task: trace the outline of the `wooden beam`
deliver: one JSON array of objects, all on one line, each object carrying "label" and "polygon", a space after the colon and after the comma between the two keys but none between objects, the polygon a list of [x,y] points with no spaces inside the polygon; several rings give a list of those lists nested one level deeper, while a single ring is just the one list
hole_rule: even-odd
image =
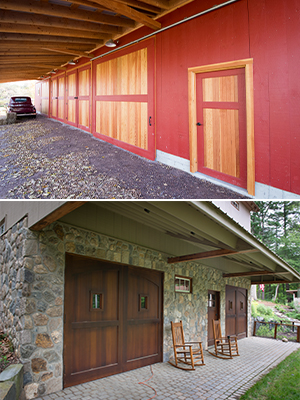
[{"label": "wooden beam", "polygon": [[[28,12],[38,14],[51,16],[58,17],[64,17],[72,19],[90,22],[94,22],[101,23],[109,25],[118,26],[128,28],[136,26],[133,21],[115,16],[111,16],[99,13],[99,12],[88,11],[80,9],[76,9],[69,7],[47,3],[41,4],[35,1],[13,0],[0,0],[0,9],[9,10]],[[80,4],[76,4],[77,8]]]},{"label": "wooden beam", "polygon": [[277,284],[286,283],[284,284],[288,283],[292,283],[292,281],[280,280],[274,280],[272,281],[251,281],[251,285],[269,284]]},{"label": "wooden beam", "polygon": [[154,5],[149,4],[144,1],[132,0],[116,0],[117,2],[125,4],[139,9],[139,10],[143,10],[148,11],[148,12],[153,14],[157,14],[161,13],[162,9],[162,7],[152,6]]},{"label": "wooden beam", "polygon": [[80,207],[86,203],[86,201],[67,201],[66,203],[62,205],[57,209],[52,212],[38,222],[29,228],[35,231],[39,231],[67,214]]},{"label": "wooden beam", "polygon": [[[99,43],[99,39],[95,39],[87,38],[89,39],[78,37],[70,37],[41,35],[21,33],[8,33],[0,32],[0,38],[1,42],[5,42],[7,40],[13,40],[22,42],[25,41],[30,41],[34,43],[45,43],[54,41],[58,43],[65,44],[73,44],[78,45],[76,44],[96,45]],[[100,39],[100,44],[102,44],[102,42]]]},{"label": "wooden beam", "polygon": [[42,27],[36,26],[31,25],[23,24],[1,23],[1,31],[8,33],[21,33],[39,35],[51,35],[55,36],[60,35],[66,37],[76,37],[90,39],[95,39],[99,40],[112,38],[110,34],[101,33],[86,31],[70,29],[60,28],[41,26]]},{"label": "wooden beam", "polygon": [[168,258],[168,263],[176,263],[186,261],[191,261],[205,259],[214,258],[232,255],[244,253],[248,253],[257,252],[259,251],[256,249],[251,249],[238,251],[225,249],[218,249],[220,250],[215,250],[211,251],[198,253],[187,255],[175,257]]},{"label": "wooden beam", "polygon": [[147,26],[152,29],[157,30],[161,28],[161,24],[159,22],[152,19],[140,12],[126,5],[116,2],[118,1],[112,0],[94,0],[95,3],[102,5],[115,12],[119,14],[123,15],[144,25]]},{"label": "wooden beam", "polygon": [[42,47],[42,49],[54,52],[66,54],[77,56],[85,57],[89,58],[93,58],[94,56],[94,54],[92,53],[87,53],[79,51],[74,50],[70,50],[64,49],[66,50],[50,48]]},{"label": "wooden beam", "polygon": [[39,27],[43,26],[48,27],[64,28],[68,29],[77,30],[88,31],[97,33],[102,32],[100,33],[118,34],[122,33],[122,28],[114,26],[96,23],[94,22],[88,22],[69,19],[67,18],[51,17],[43,15],[37,15],[28,13],[9,11],[0,10],[0,21],[4,23],[27,24]]},{"label": "wooden beam", "polygon": [[[161,8],[165,10],[167,10],[169,7],[169,2],[166,0],[143,0],[142,2],[148,4],[149,4],[154,7]],[[120,3],[122,3],[130,5],[134,5],[135,7],[139,7],[138,4],[141,3],[140,1],[120,0],[116,0]],[[142,9],[145,6],[141,6]]]},{"label": "wooden beam", "polygon": [[285,274],[290,272],[281,272],[275,271],[277,272],[263,271],[246,271],[248,272],[230,273],[223,273],[223,277],[225,278],[236,277],[253,276],[268,275]]}]

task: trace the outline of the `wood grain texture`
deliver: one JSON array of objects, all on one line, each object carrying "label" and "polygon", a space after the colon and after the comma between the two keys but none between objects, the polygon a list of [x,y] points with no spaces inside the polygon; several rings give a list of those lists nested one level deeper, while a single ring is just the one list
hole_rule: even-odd
[{"label": "wood grain texture", "polygon": [[[247,172],[247,189],[249,194],[255,195],[255,169],[254,138],[254,115],[253,74],[253,59],[243,59],[234,61],[190,68],[188,69],[189,85],[188,91],[189,103],[189,133],[190,155],[190,171],[194,172],[199,169],[199,155],[196,151],[202,143],[199,141],[196,123],[202,116],[197,115],[196,99],[200,96],[203,102],[221,102],[229,104],[234,104],[240,101],[237,77],[233,74],[225,77],[203,79],[203,93],[197,93],[197,88],[195,83],[197,75],[219,71],[225,71],[233,69],[244,69],[246,88],[246,108],[247,122],[246,126]],[[240,156],[238,148],[239,143],[238,132],[239,117],[233,112],[232,107],[228,107],[228,111],[220,113],[213,111],[215,106],[210,109],[207,106],[203,114],[204,134],[206,143],[204,146],[205,151],[203,164],[209,168],[216,168],[216,170],[237,178],[241,177],[241,166],[238,160]],[[221,129],[225,139],[221,142],[217,135],[213,139],[211,136],[211,130],[215,127],[217,132],[222,132],[218,125],[225,122],[225,127]],[[230,161],[230,165],[225,167],[225,163],[222,164],[221,160],[217,160],[219,154],[223,154],[225,159]]]},{"label": "wood grain texture", "polygon": [[148,127],[147,121],[148,107],[147,103],[139,102],[127,102],[97,101],[96,104],[96,132],[141,148],[146,150],[148,147],[147,135]]},{"label": "wood grain texture", "polygon": [[97,65],[96,76],[97,85],[96,90],[96,96],[107,95],[119,95],[142,94],[147,94],[147,48],[144,48],[135,52],[101,63]]}]

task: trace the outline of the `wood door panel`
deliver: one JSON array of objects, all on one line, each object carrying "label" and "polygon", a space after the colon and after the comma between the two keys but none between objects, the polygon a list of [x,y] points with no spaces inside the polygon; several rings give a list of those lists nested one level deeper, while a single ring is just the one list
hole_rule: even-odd
[{"label": "wood door panel", "polygon": [[218,320],[220,317],[220,293],[216,291],[209,290],[208,293],[208,346],[210,346],[214,344],[214,338],[213,334],[212,321],[214,320]]},{"label": "wood door panel", "polygon": [[155,271],[114,264],[84,257],[66,254],[65,304],[64,341],[64,383],[65,387],[161,361],[162,351],[162,273]]},{"label": "wood door panel", "polygon": [[58,99],[58,85],[57,78],[52,80],[52,111],[51,113],[53,118],[55,118],[57,117],[58,105],[57,107]]},{"label": "wood door panel", "polygon": [[220,71],[202,74],[198,74],[197,79],[197,92],[198,116],[197,118],[201,125],[198,129],[198,157],[199,163],[198,170],[204,173],[240,186],[246,187],[247,179],[247,172],[246,165],[247,161],[246,146],[246,139],[245,78],[243,69]]},{"label": "wood door panel", "polygon": [[154,42],[152,39],[138,44],[133,48],[122,50],[114,55],[109,56],[104,60],[97,61],[93,69],[95,86],[93,104],[93,132],[102,139],[147,158],[155,159],[155,123],[154,100],[154,73],[155,59]]},{"label": "wood door panel", "polygon": [[234,287],[230,286],[226,286],[226,335],[237,335],[239,339],[247,336],[247,290],[243,288]]},{"label": "wood door panel", "polygon": [[96,71],[96,82],[97,80],[96,93],[97,96],[117,95],[147,94],[147,47],[138,51],[98,64]]},{"label": "wood door panel", "polygon": [[90,66],[78,70],[78,126],[81,128],[90,131],[90,98],[91,76],[91,70]]},{"label": "wood door panel", "polygon": [[147,150],[148,148],[148,107],[147,103],[139,102],[128,102],[96,101],[96,132],[100,133],[104,135]]}]

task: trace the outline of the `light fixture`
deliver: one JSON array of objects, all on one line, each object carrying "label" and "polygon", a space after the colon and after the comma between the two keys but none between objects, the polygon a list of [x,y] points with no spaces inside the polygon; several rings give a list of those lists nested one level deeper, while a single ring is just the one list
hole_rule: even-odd
[{"label": "light fixture", "polygon": [[49,72],[52,74],[54,74],[57,73],[53,70]]},{"label": "light fixture", "polygon": [[118,43],[118,41],[114,42],[116,41],[113,41],[113,39],[109,39],[105,44],[105,46],[110,47],[116,47],[117,43]]},{"label": "light fixture", "polygon": [[71,60],[67,63],[70,65],[76,65],[76,61],[72,60]]}]

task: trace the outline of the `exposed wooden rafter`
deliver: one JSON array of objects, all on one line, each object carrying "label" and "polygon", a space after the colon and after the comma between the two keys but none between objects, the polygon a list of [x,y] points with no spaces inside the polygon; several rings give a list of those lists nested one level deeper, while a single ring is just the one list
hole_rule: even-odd
[{"label": "exposed wooden rafter", "polygon": [[187,255],[175,257],[168,258],[168,263],[176,263],[186,261],[194,261],[204,259],[214,258],[233,255],[245,253],[249,253],[258,252],[258,250],[256,249],[250,249],[237,251],[233,250],[223,249],[218,249],[220,250],[216,250],[198,253]]},{"label": "exposed wooden rafter", "polygon": [[264,270],[266,271],[252,271],[233,273],[224,273],[223,276],[225,278],[237,277],[256,276],[270,275],[283,274],[288,274],[288,272],[280,272],[276,271],[272,272],[268,271]]},{"label": "exposed wooden rafter", "polygon": [[[156,30],[161,28],[161,24],[158,20],[159,17],[194,0],[61,0],[58,5],[48,0],[0,0],[0,61],[2,67],[0,81],[5,82],[28,79],[37,79],[41,76],[40,67],[33,68],[32,65],[47,66],[50,60],[48,72],[58,66],[64,67],[71,58],[75,57],[87,59],[106,43],[108,39],[118,40],[132,31],[143,26]],[[7,65],[19,66],[21,71],[14,70],[13,72],[6,68]],[[60,60],[54,53],[60,53]],[[25,67],[26,74],[22,68]]]},{"label": "exposed wooden rafter", "polygon": [[48,215],[32,226],[29,228],[35,231],[39,231],[41,230],[52,223],[56,221],[60,218],[74,210],[80,207],[87,202],[85,201],[70,201],[66,202],[54,211]]}]

